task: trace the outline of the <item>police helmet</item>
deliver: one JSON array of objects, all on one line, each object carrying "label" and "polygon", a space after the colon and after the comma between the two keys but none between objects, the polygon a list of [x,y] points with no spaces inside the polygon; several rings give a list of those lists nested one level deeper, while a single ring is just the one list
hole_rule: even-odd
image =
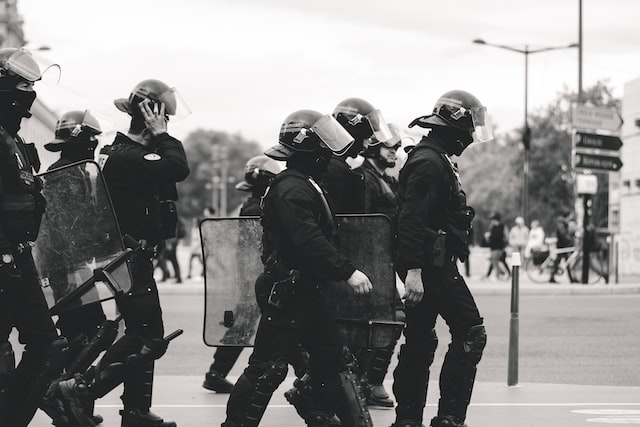
[{"label": "police helmet", "polygon": [[303,152],[312,153],[320,150],[327,149],[337,155],[342,155],[352,146],[354,139],[340,124],[332,115],[324,115],[314,110],[298,110],[287,117],[282,124],[279,135],[279,144],[265,151],[265,155],[276,160],[287,160],[296,152]]},{"label": "police helmet", "polygon": [[31,51],[24,48],[2,48],[0,51],[0,79],[11,77],[24,80],[32,83],[41,80],[46,74],[48,83],[58,84],[60,75],[60,68],[58,64],[54,64],[39,55],[34,55]]},{"label": "police helmet", "polygon": [[444,93],[437,101],[431,115],[422,116],[417,118],[410,123],[409,128],[417,125],[424,128],[445,127],[466,131],[473,135],[473,141],[478,142],[488,141],[493,139],[493,132],[487,116],[486,109],[475,96],[465,91],[459,90],[454,90]]},{"label": "police helmet", "polygon": [[146,101],[152,104],[165,104],[165,116],[176,116],[176,118],[181,118],[191,113],[190,111],[175,88],[169,86],[165,83],[159,80],[153,79],[148,79],[140,82],[134,87],[127,99],[121,98],[114,100],[115,106],[120,110],[132,116],[140,114],[138,104]]},{"label": "police helmet", "polygon": [[55,139],[45,145],[45,149],[55,152],[60,151],[68,144],[88,144],[97,142],[96,136],[103,133],[98,119],[87,110],[73,110],[63,114],[57,122],[55,130]]},{"label": "police helmet", "polygon": [[383,146],[391,149],[396,149],[400,148],[401,144],[401,137],[400,132],[398,128],[395,124],[390,124],[388,125],[392,135],[392,137],[386,140],[382,141],[378,140],[374,135],[370,138],[365,140],[363,146],[362,156],[366,158],[377,158],[380,154],[380,148]]},{"label": "police helmet", "polygon": [[360,98],[347,98],[339,103],[333,111],[333,115],[344,128],[357,140],[363,140],[375,136],[378,140],[383,141],[387,140],[392,137],[390,130],[380,111],[374,108],[372,104]]},{"label": "police helmet", "polygon": [[274,160],[264,155],[259,155],[253,157],[247,161],[244,172],[244,180],[238,183],[235,187],[237,190],[244,191],[250,191],[255,187],[266,187],[269,183],[281,170],[280,165]]}]

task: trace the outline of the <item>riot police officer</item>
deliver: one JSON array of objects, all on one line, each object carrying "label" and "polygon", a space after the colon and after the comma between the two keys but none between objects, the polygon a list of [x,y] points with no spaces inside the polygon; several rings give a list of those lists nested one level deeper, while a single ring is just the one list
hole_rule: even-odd
[{"label": "riot police officer", "polygon": [[114,100],[116,108],[132,116],[128,134],[118,133],[114,142],[101,150],[99,160],[122,233],[130,236],[141,243],[141,248],[135,250],[131,261],[132,287],[127,295],[116,301],[126,327],[125,334],[104,354],[93,375],[79,375],[60,383],[60,389],[81,425],[94,425],[85,410],[88,400],[94,400],[103,396],[124,381],[122,427],[137,427],[152,426],[175,427],[177,423],[165,421],[150,411],[153,379],[154,361],[164,354],[168,344],[163,338],[164,329],[157,287],[153,277],[153,258],[155,250],[162,240],[175,236],[177,223],[175,204],[177,197],[176,183],[185,179],[190,172],[182,143],[167,133],[167,123],[170,117],[184,113],[186,108],[175,89],[158,80],[148,79],[137,84],[127,99]]},{"label": "riot police officer", "polygon": [[401,346],[398,365],[394,372],[393,391],[397,402],[395,427],[421,427],[430,369],[438,342],[434,327],[438,315],[442,316],[449,327],[452,338],[440,374],[440,397],[437,416],[431,420],[431,427],[462,427],[464,423],[475,379],[476,367],[480,360],[486,343],[486,334],[482,318],[467,285],[458,271],[456,261],[467,259],[469,231],[474,214],[473,209],[467,206],[457,167],[450,156],[459,156],[472,142],[490,140],[492,136],[485,109],[476,97],[464,91],[456,90],[443,94],[436,103],[432,114],[415,119],[409,126],[417,125],[432,130],[410,152],[399,176],[399,196],[401,203],[398,224],[397,253],[397,265],[400,276],[404,278],[406,311],[405,343]]},{"label": "riot police officer", "polygon": [[354,158],[363,150],[363,141],[375,135],[380,140],[386,141],[392,137],[391,132],[380,111],[376,109],[368,102],[360,98],[347,98],[339,103],[334,110],[333,115],[336,119],[349,133],[354,139],[354,143],[346,152],[331,157],[327,171],[321,175],[321,182],[327,192],[331,206],[335,213],[364,213],[364,178],[361,172],[352,170],[346,161],[349,158]]},{"label": "riot police officer", "polygon": [[[35,99],[34,83],[42,78],[42,74],[47,71],[27,49],[5,48],[0,50],[0,426],[26,427],[33,417],[49,381],[61,371],[67,347],[66,340],[58,335],[48,311],[48,307],[41,289],[31,252],[31,244],[37,237],[40,220],[46,204],[41,193],[41,181],[32,174],[40,168],[37,153],[33,144],[25,144],[18,134],[22,119],[31,117],[30,110]],[[8,337],[14,325],[19,333],[19,341],[26,345],[20,363],[16,368],[14,354]]]},{"label": "riot police officer", "polygon": [[[260,202],[270,182],[281,170],[279,163],[263,155],[253,157],[247,161],[244,171],[244,180],[238,183],[235,187],[238,191],[250,192],[249,196],[243,203],[239,212],[239,216],[261,216]],[[226,378],[242,351],[243,347],[238,346],[234,347],[218,347],[214,355],[214,360],[205,376],[203,388],[220,393],[230,393],[233,386]]]},{"label": "riot police officer", "polygon": [[[97,212],[86,212],[71,224],[63,214],[74,202],[84,206],[91,206],[92,192],[90,178],[86,170],[79,168],[68,168],[63,172],[48,175],[44,187],[44,194],[48,201],[48,217],[56,223],[56,228],[60,233],[73,235],[74,240],[78,238],[77,230],[81,231],[83,236],[90,238],[91,227],[87,220],[99,220]],[[97,136],[103,132],[98,120],[89,110],[74,110],[64,113],[56,123],[54,139],[44,146],[48,151],[60,153],[60,158],[49,167],[48,172],[84,160],[93,160],[98,141]],[[61,334],[69,341],[69,352],[65,366],[65,371],[75,363],[76,359],[97,333],[106,317],[100,303],[91,303],[60,312],[56,324]],[[68,293],[67,274],[67,263],[71,261],[64,256],[75,248],[87,249],[77,240],[72,248],[65,239],[48,236],[47,243],[51,250],[43,254],[48,260],[46,264],[50,270],[45,272],[50,282],[56,302]],[[47,394],[40,407],[50,416],[56,426],[68,425],[73,416],[66,411],[58,396]],[[94,423],[99,424],[102,420],[102,416],[93,415]],[[90,254],[97,257],[98,253]]]},{"label": "riot police officer", "polygon": [[318,175],[325,171],[332,153],[343,154],[352,146],[353,139],[332,116],[309,110],[300,110],[289,115],[282,124],[278,144],[265,152],[268,157],[287,162],[287,168],[275,177],[263,199],[262,223],[263,227],[262,254],[265,271],[256,281],[256,298],[263,311],[249,364],[235,385],[227,404],[227,418],[223,426],[229,427],[258,425],[273,393],[286,376],[288,361],[300,342],[310,355],[310,370],[316,399],[337,414],[344,426],[359,426],[372,425],[354,372],[349,371],[347,366],[351,360],[347,355],[335,321],[319,290],[328,280],[345,280],[356,295],[370,292],[372,286],[366,275],[355,268],[333,245],[334,226],[333,215],[323,191],[316,181]]},{"label": "riot police officer", "polygon": [[[399,205],[397,195],[398,180],[385,171],[396,166],[396,152],[401,145],[400,135],[398,129],[392,125],[389,125],[393,138],[381,141],[374,135],[364,141],[364,147],[361,154],[364,158],[362,165],[354,170],[364,175],[365,192],[364,203],[364,213],[380,213],[388,216],[395,228]],[[363,374],[363,380],[368,406],[394,407],[394,404],[383,384],[396,344],[401,335],[402,329],[398,328],[392,341],[388,347],[374,350],[362,350],[357,354]],[[399,295],[396,290],[396,321],[404,321],[404,307]]]}]

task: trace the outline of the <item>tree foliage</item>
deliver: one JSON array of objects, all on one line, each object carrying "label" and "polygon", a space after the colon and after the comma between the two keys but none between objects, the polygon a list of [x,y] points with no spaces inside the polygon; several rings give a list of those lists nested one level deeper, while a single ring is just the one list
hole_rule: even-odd
[{"label": "tree foliage", "polygon": [[179,184],[178,189],[180,197],[178,210],[183,218],[194,218],[201,215],[205,207],[212,206],[212,185],[215,176],[222,176],[224,167],[228,172],[228,179],[219,185],[226,185],[228,211],[231,211],[246,198],[246,193],[235,190],[235,184],[243,179],[245,165],[247,160],[263,151],[256,142],[247,140],[238,134],[230,134],[221,131],[198,129],[188,135],[184,142],[185,149],[191,172],[188,178]]},{"label": "tree foliage", "polygon": [[[577,98],[576,93],[564,88],[550,104],[528,115],[532,136],[529,154],[529,178],[528,219],[538,219],[549,234],[554,228],[554,218],[559,214],[566,214],[574,212],[575,203],[574,184],[575,175],[572,169],[571,107]],[[515,217],[523,215],[522,197],[524,154],[521,133],[498,135],[494,142],[470,146],[459,161],[463,183],[470,205],[476,209],[475,228],[483,231],[487,229],[489,215],[491,211],[501,212],[504,224],[512,224]],[[619,107],[620,101],[613,96],[611,88],[606,81],[601,81],[583,91],[583,101],[590,105]],[[596,226],[606,226],[608,206],[608,174],[598,174],[598,190],[593,203],[593,221]]]}]

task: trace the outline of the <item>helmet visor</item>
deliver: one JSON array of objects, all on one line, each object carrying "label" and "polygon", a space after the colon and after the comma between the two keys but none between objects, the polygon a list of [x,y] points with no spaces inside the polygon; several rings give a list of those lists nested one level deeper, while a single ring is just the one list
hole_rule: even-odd
[{"label": "helmet visor", "polygon": [[486,111],[486,107],[471,108],[471,116],[474,128],[473,135],[474,142],[486,142],[494,139],[493,131]]},{"label": "helmet visor", "polygon": [[389,126],[390,131],[392,135],[391,138],[383,141],[379,141],[375,136],[375,135],[368,139],[364,143],[364,148],[371,147],[381,144],[388,148],[393,148],[398,149],[401,145],[401,136],[399,130],[394,126]]},{"label": "helmet visor", "polygon": [[394,137],[392,132],[381,113],[380,110],[374,110],[365,116],[369,123],[371,127],[373,132],[373,136],[379,141],[389,141]]},{"label": "helmet visor", "polygon": [[33,82],[41,80],[46,84],[50,86],[54,86],[58,84],[60,77],[60,66],[51,62],[39,55],[35,54],[25,48],[19,48],[1,65],[5,69],[17,75],[30,82]]},{"label": "helmet visor", "polygon": [[[133,93],[132,95],[150,99],[154,102],[164,104],[166,115],[173,116],[173,120],[180,120],[191,114],[191,111],[178,91],[174,88],[169,88],[158,95],[151,96],[146,92]],[[157,106],[151,105],[152,110]]]},{"label": "helmet visor", "polygon": [[354,142],[354,138],[348,133],[332,115],[325,115],[316,121],[312,126],[313,131],[332,152],[339,156],[343,154],[351,147]]}]

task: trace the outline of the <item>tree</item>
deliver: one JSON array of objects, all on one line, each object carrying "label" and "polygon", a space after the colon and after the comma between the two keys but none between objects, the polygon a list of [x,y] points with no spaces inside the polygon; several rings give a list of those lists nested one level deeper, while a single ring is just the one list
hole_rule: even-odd
[{"label": "tree", "polygon": [[[538,219],[549,234],[555,229],[554,218],[561,213],[572,213],[575,207],[574,178],[571,161],[571,105],[577,98],[576,93],[564,88],[550,104],[529,115],[529,125],[531,129],[531,138],[529,156],[529,220]],[[491,211],[501,212],[504,223],[510,224],[516,216],[522,216],[523,145],[521,135],[500,134],[492,143],[472,145],[459,160],[464,187],[467,192],[469,204],[476,209],[475,229],[484,231]],[[583,91],[583,99],[590,105],[619,107],[620,101],[613,96],[611,88],[606,81],[601,81]],[[592,220],[597,227],[607,223],[608,201],[608,174],[598,174],[598,192],[594,198]]]},{"label": "tree", "polygon": [[245,165],[248,159],[263,151],[256,142],[247,140],[238,134],[230,134],[221,131],[198,129],[188,135],[184,142],[185,149],[191,172],[188,178],[179,184],[178,189],[180,197],[178,209],[183,218],[195,218],[201,216],[205,207],[212,205],[212,184],[215,176],[220,176],[223,167],[227,167],[228,175],[227,182],[219,184],[226,186],[227,202],[230,211],[241,204],[246,194],[234,189],[235,184],[243,179]]}]

